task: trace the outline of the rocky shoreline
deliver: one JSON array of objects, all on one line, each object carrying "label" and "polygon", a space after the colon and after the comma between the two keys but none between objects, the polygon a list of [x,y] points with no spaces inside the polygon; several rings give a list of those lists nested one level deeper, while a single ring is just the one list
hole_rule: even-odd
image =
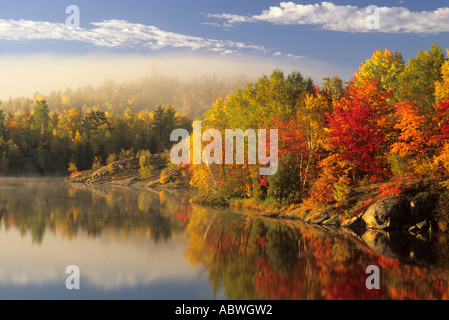
[{"label": "rocky shoreline", "polygon": [[340,214],[330,214],[331,209],[313,212],[303,209],[300,205],[267,213],[260,214],[268,218],[298,221],[306,226],[328,233],[348,236],[354,240],[359,241],[376,253],[392,259],[398,259],[408,263],[428,265],[435,259],[433,250],[429,250],[442,237],[447,237],[447,233],[442,233],[433,215],[438,199],[438,194],[427,192],[423,192],[414,196],[410,202],[405,196],[388,197],[377,200],[364,211],[353,217],[346,217]]},{"label": "rocky shoreline", "polygon": [[366,230],[389,231],[406,231],[412,234],[416,234],[428,232],[437,231],[438,227],[437,222],[434,220],[433,213],[437,205],[439,194],[428,192],[422,192],[417,195],[410,201],[404,196],[393,196],[382,198],[373,203],[364,211],[355,216],[349,217],[333,212],[332,208],[325,209],[321,211],[304,210],[301,205],[291,207],[272,212],[262,214],[262,216],[283,219],[297,219],[309,224],[331,227],[340,227],[350,229],[354,231]]},{"label": "rocky shoreline", "polygon": [[[340,207],[332,206],[316,209],[305,209],[303,205],[295,205],[268,212],[258,212],[261,216],[269,218],[299,220],[312,225],[347,229],[360,235],[369,230],[390,232],[391,231],[404,231],[415,236],[440,231],[445,231],[440,222],[436,221],[434,214],[440,195],[428,185],[413,188],[403,195],[386,197],[375,200],[358,212],[354,210],[346,210],[351,209],[369,192],[365,191],[360,192],[350,201]],[[188,182],[183,174],[183,169],[178,167],[172,168],[168,167],[166,159],[160,154],[151,155],[152,176],[148,179],[141,180],[139,176],[139,159],[130,159],[118,161],[98,169],[78,173],[65,180],[74,183],[97,184],[106,184],[118,186],[126,186],[156,190],[161,189],[170,189],[185,190],[189,187]],[[418,184],[422,184],[421,180]]]},{"label": "rocky shoreline", "polygon": [[83,171],[66,178],[67,182],[75,183],[96,184],[104,184],[124,186],[132,186],[141,188],[156,189],[160,188],[167,189],[183,189],[187,187],[186,182],[183,177],[182,168],[176,168],[168,169],[166,161],[161,154],[156,154],[151,156],[152,174],[149,179],[141,180],[139,173],[140,166],[137,158],[123,160],[117,161],[101,168]]},{"label": "rocky shoreline", "polygon": [[[433,258],[431,247],[439,236],[447,237],[446,233],[441,233],[442,229],[440,222],[435,219],[435,212],[440,196],[438,189],[431,187],[439,184],[435,182],[427,183],[419,181],[405,193],[399,196],[392,196],[380,198],[378,193],[370,193],[368,189],[358,190],[352,198],[346,203],[308,209],[303,205],[294,205],[270,211],[262,207],[248,208],[236,206],[235,209],[248,210],[254,211],[256,216],[277,220],[283,223],[302,223],[305,228],[313,228],[328,233],[350,236],[354,241],[359,241],[375,252],[390,258],[398,259],[412,263],[426,264],[431,262]],[[149,179],[141,180],[139,176],[139,159],[133,159],[121,160],[96,170],[90,170],[76,174],[65,180],[71,183],[80,183],[93,186],[102,185],[131,188],[140,188],[156,191],[187,191],[189,186],[181,168],[169,168],[162,155],[153,155],[151,161],[153,175]],[[371,186],[371,190],[378,190],[378,186]],[[365,201],[367,205],[361,206]],[[366,201],[372,198],[371,202]]]}]

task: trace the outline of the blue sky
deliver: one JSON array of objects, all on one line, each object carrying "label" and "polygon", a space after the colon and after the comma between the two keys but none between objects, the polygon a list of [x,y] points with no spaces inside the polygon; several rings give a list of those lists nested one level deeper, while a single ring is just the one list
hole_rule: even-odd
[{"label": "blue sky", "polygon": [[[347,80],[362,62],[369,58],[374,50],[387,48],[402,53],[406,61],[420,49],[428,49],[435,41],[444,48],[449,47],[449,5],[447,0],[419,1],[355,1],[347,0],[319,1],[225,0],[170,0],[160,1],[136,0],[120,1],[50,0],[40,1],[2,0],[0,4],[0,69],[4,71],[0,86],[0,97],[19,94],[29,95],[33,92],[88,84],[90,80],[94,86],[107,78],[127,79],[142,76],[155,68],[172,75],[197,76],[199,72],[230,76],[233,72],[257,76],[279,67],[287,73],[294,69],[312,77],[319,84],[323,76],[339,75]],[[367,15],[365,10],[370,4],[380,7],[380,30],[367,30],[365,22]],[[66,8],[71,4],[80,8],[80,29],[73,30],[65,28]]]}]

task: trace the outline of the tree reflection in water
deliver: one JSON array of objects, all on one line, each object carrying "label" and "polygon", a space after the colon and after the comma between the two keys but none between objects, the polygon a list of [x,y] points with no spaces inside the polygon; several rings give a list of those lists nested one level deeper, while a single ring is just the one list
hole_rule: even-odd
[{"label": "tree reflection in water", "polygon": [[[10,190],[7,183],[3,183],[0,189],[1,220],[6,230],[13,227],[18,228],[24,237],[29,231],[34,243],[41,243],[46,232],[55,232],[69,239],[75,238],[79,232],[85,232],[92,237],[99,237],[105,230],[119,231],[124,239],[130,235],[152,239],[156,243],[170,239],[174,233],[182,231],[185,227],[183,223],[176,218],[175,212],[189,212],[190,206],[187,198],[182,196],[176,197],[172,195],[168,196],[166,192],[153,193],[146,191],[79,185],[68,185],[59,179],[40,179],[35,184],[23,182],[30,181],[23,178],[22,182],[27,187],[19,189],[23,192],[16,192],[17,186],[12,185]],[[17,181],[18,177],[10,180]]]},{"label": "tree reflection in water", "polygon": [[[202,266],[207,273],[215,295],[223,291],[228,299],[448,299],[449,271],[448,235],[433,235],[419,238],[403,233],[390,233],[369,231],[359,235],[343,231],[315,227],[297,222],[270,220],[224,210],[217,210],[191,205],[186,197],[179,197],[165,192],[155,193],[144,191],[77,185],[67,185],[59,179],[23,180],[15,178],[10,180],[3,178],[0,190],[0,221],[3,229],[17,228],[23,236],[30,232],[34,243],[40,244],[48,232],[60,235],[67,239],[75,239],[80,232],[96,238],[107,232],[119,232],[123,239],[130,237],[144,238],[162,245],[176,234],[186,233],[186,257],[191,265]],[[381,289],[369,291],[365,286],[365,268],[370,265],[378,265],[381,271]]]},{"label": "tree reflection in water", "polygon": [[[207,271],[216,294],[222,287],[228,299],[358,299],[447,299],[449,279],[448,267],[447,236],[434,236],[426,242],[406,234],[390,234],[358,236],[341,230],[318,228],[297,222],[285,221],[275,221],[262,218],[254,218],[229,212],[222,212],[195,206],[187,228],[189,239],[187,254],[190,263],[194,265],[202,264]],[[367,275],[364,270],[370,265],[378,265],[381,271],[381,290],[368,290],[365,286]],[[365,243],[364,239],[372,239]]]}]

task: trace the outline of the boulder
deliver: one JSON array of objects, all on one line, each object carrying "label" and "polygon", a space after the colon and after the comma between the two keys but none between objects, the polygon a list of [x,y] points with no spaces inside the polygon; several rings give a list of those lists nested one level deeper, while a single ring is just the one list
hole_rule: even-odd
[{"label": "boulder", "polygon": [[365,222],[360,218],[356,216],[343,222],[341,225],[343,227],[351,229],[363,229],[365,226]]},{"label": "boulder", "polygon": [[328,219],[322,222],[323,225],[330,226],[339,226],[340,224],[339,218],[338,214],[335,214]]},{"label": "boulder", "polygon": [[406,199],[398,197],[388,197],[381,199],[369,207],[363,215],[362,218],[365,223],[367,228],[374,229],[380,229],[384,230],[391,229],[401,229],[404,225],[409,224],[410,226],[410,203]]},{"label": "boulder", "polygon": [[310,223],[317,218],[322,215],[322,212],[311,212],[309,209],[307,213],[306,211],[306,216],[304,217],[304,221],[308,223]]},{"label": "boulder", "polygon": [[329,216],[327,214],[323,214],[311,220],[310,219],[310,223],[315,224],[321,224],[325,221],[329,219]]}]

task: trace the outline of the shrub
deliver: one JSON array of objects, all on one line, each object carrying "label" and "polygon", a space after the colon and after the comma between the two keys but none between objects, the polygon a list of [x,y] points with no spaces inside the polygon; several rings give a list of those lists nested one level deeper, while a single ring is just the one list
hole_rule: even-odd
[{"label": "shrub", "polygon": [[449,171],[449,144],[445,144],[437,157],[436,155],[433,160],[432,167],[433,171],[437,171],[440,168],[444,168],[446,175]]},{"label": "shrub", "polygon": [[160,177],[160,183],[162,184],[166,184],[170,182],[170,176],[166,174],[171,170],[168,168],[166,168],[162,170]]},{"label": "shrub", "polygon": [[70,164],[69,162],[69,166],[68,170],[69,172],[72,176],[76,174],[77,172],[78,174],[78,170],[75,164],[76,163],[71,162]]},{"label": "shrub", "polygon": [[94,161],[92,167],[93,170],[97,170],[101,168],[102,166],[102,160],[100,156],[96,156],[94,159]]},{"label": "shrub", "polygon": [[305,200],[307,205],[312,206],[317,203],[330,203],[334,201],[332,194],[334,188],[334,184],[337,182],[335,177],[327,172],[322,172],[318,178],[312,186],[310,191],[310,195],[308,199]]},{"label": "shrub", "polygon": [[379,198],[383,198],[391,196],[398,196],[405,192],[406,188],[406,187],[405,183],[401,182],[394,182],[392,183],[387,183],[382,185],[379,189]]},{"label": "shrub", "polygon": [[37,150],[36,158],[35,163],[38,168],[43,171],[45,170],[47,166],[46,165],[46,159],[45,154],[43,148],[39,147]]},{"label": "shrub", "polygon": [[394,176],[402,176],[412,171],[406,157],[405,156],[403,157],[397,154],[389,154],[387,158],[387,161],[390,166],[392,172]]},{"label": "shrub", "polygon": [[267,197],[268,190],[267,185],[267,180],[266,176],[262,176],[264,177],[252,177],[253,186],[252,189],[253,193],[253,197],[258,200],[265,200]]},{"label": "shrub", "polygon": [[150,163],[151,161],[151,152],[147,150],[142,150],[139,154],[139,166],[140,164],[139,175],[141,180],[145,180],[150,178],[153,174],[153,168]]},{"label": "shrub", "polygon": [[3,171],[1,172],[6,173],[8,169],[9,162],[8,157],[6,152],[3,152],[0,162],[0,171]]},{"label": "shrub", "polygon": [[195,203],[214,206],[228,206],[230,201],[230,199],[219,192],[211,192],[207,194],[199,194],[199,193],[194,196],[192,200]]},{"label": "shrub", "polygon": [[113,153],[111,155],[110,153],[107,159],[106,164],[109,165],[117,161],[117,155]]},{"label": "shrub", "polygon": [[346,180],[345,179],[338,182],[338,183],[334,185],[334,188],[332,192],[332,196],[335,201],[340,202],[345,201],[351,191],[351,188]]},{"label": "shrub", "polygon": [[120,152],[119,156],[119,160],[124,160],[133,159],[135,156],[135,154],[133,150],[131,148],[130,150],[126,150],[122,149]]}]

